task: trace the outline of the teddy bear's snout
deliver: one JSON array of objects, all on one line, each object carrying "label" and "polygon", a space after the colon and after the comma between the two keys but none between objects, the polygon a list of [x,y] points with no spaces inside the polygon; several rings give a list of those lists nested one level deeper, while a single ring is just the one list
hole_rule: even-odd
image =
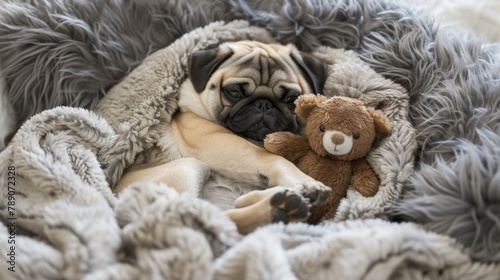
[{"label": "teddy bear's snout", "polygon": [[323,147],[329,154],[334,155],[345,155],[351,152],[353,145],[353,136],[347,135],[340,131],[333,130],[329,130],[324,133],[323,138]]},{"label": "teddy bear's snout", "polygon": [[340,145],[344,143],[344,137],[342,135],[338,134],[334,134],[331,136],[331,140],[333,144]]}]

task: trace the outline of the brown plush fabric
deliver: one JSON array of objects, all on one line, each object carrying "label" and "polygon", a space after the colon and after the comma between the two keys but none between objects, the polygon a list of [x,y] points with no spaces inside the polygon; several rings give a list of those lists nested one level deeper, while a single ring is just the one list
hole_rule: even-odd
[{"label": "brown plush fabric", "polygon": [[[298,98],[296,111],[297,115],[307,122],[306,137],[286,132],[279,132],[268,135],[264,142],[264,147],[270,152],[281,155],[291,161],[307,174],[331,187],[332,191],[327,199],[322,203],[311,208],[311,216],[308,222],[315,224],[323,220],[333,218],[341,199],[346,196],[347,190],[350,185],[364,196],[374,196],[378,190],[379,181],[375,173],[365,157],[372,147],[375,139],[390,135],[391,127],[388,119],[381,111],[365,107],[363,102],[352,98],[336,96],[328,99],[324,96],[307,94]],[[331,155],[324,146],[324,131],[338,131],[348,136],[353,136],[353,142],[352,149],[344,155]]]}]

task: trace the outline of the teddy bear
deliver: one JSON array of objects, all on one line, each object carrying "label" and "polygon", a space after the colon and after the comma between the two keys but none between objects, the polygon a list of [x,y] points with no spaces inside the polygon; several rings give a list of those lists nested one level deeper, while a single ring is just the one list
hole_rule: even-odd
[{"label": "teddy bear", "polygon": [[332,189],[327,198],[321,203],[312,207],[308,223],[315,224],[334,217],[337,209],[342,198],[346,196],[349,185],[366,197],[374,196],[378,192],[379,180],[373,169],[365,157],[371,149],[374,141],[390,135],[391,127],[389,119],[380,111],[370,107],[366,107],[362,101],[356,99],[340,96],[328,98],[322,95],[306,94],[297,99],[295,111],[296,115],[306,123],[305,136],[299,135],[289,132],[277,132],[267,135],[264,141],[264,148],[270,152],[280,155],[292,162],[301,170],[313,178],[327,185]]}]

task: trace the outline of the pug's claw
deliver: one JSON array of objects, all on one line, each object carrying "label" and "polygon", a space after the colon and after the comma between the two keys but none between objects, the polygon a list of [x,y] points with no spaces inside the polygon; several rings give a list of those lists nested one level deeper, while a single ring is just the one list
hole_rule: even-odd
[{"label": "pug's claw", "polygon": [[329,195],[330,191],[322,192],[321,192],[318,191],[307,194],[305,194],[305,197],[309,199],[309,203],[311,203],[311,205],[316,205],[324,201]]},{"label": "pug's claw", "polygon": [[331,189],[325,185],[321,183],[316,181],[317,182],[312,182],[304,183],[301,188],[302,190],[301,194],[308,199],[310,204],[314,205],[318,204],[324,201],[329,195],[331,191]]},{"label": "pug's claw", "polygon": [[320,201],[318,202],[322,202],[326,200],[329,196],[331,192],[331,190],[325,192],[322,192],[320,195],[320,199],[319,197]]}]

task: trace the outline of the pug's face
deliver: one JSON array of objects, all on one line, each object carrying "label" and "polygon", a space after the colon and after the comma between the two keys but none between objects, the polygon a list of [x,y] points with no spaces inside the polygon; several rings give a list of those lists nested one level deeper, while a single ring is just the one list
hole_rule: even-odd
[{"label": "pug's face", "polygon": [[278,131],[284,131],[299,132],[299,122],[294,113],[295,101],[301,94],[310,93],[320,93],[326,78],[326,64],[317,58],[310,55],[300,53],[291,45],[265,44],[252,41],[241,41],[232,43],[225,43],[217,48],[195,52],[190,57],[188,63],[188,74],[195,94],[199,94],[181,102],[195,113],[208,117],[237,134],[253,142],[261,143],[267,134]]}]

